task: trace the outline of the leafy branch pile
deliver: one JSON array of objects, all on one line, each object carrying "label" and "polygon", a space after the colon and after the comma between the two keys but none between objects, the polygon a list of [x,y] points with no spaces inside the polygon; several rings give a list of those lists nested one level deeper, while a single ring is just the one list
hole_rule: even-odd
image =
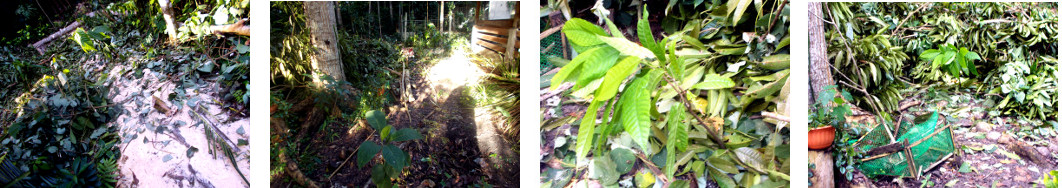
[{"label": "leafy branch pile", "polygon": [[897,91],[911,83],[933,84],[948,88],[965,89],[976,88],[975,92],[987,94],[994,101],[998,101],[997,110],[1003,114],[1012,114],[1030,118],[1049,119],[1056,117],[1054,105],[1057,98],[1056,82],[1053,76],[1057,66],[1057,25],[1056,4],[1048,3],[826,3],[824,13],[828,22],[826,26],[827,41],[831,41],[828,49],[835,79],[841,85],[853,90],[858,106],[873,110],[879,114],[896,110],[899,100],[903,99]]},{"label": "leafy branch pile", "polygon": [[[637,23],[637,38],[641,44],[629,41],[610,19],[602,19],[611,33],[586,20],[574,18],[565,23],[562,30],[578,54],[551,77],[549,90],[571,88],[563,93],[573,102],[589,104],[579,121],[574,145],[568,143],[569,138],[562,135],[551,141],[555,151],[542,161],[553,167],[544,171],[545,185],[557,187],[573,183],[580,185],[587,184],[586,180],[571,182],[571,178],[587,177],[605,186],[629,184],[645,187],[658,183],[680,187],[708,179],[722,187],[749,186],[778,187],[788,185],[788,128],[784,121],[763,116],[785,116],[789,72],[787,3],[775,1],[758,2],[735,0],[727,2],[714,2],[679,4],[665,22],[685,22],[685,26],[660,40],[655,38],[649,23],[649,12],[644,9]],[[579,117],[562,117],[566,113],[547,113],[543,132],[548,132]],[[546,104],[550,111],[563,110],[562,105]],[[640,165],[641,170],[631,168]]]}]

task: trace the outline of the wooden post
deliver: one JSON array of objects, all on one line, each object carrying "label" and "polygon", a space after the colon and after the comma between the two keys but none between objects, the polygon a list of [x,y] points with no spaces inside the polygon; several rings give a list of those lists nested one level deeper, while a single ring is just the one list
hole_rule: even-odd
[{"label": "wooden post", "polygon": [[[519,25],[519,8],[517,8],[515,12],[517,13],[513,17],[512,27],[510,28],[507,36],[508,38],[506,45],[505,53],[506,57],[514,57],[515,49],[519,46],[516,46],[517,41],[517,37]],[[517,2],[517,7],[519,7],[519,2]]]}]

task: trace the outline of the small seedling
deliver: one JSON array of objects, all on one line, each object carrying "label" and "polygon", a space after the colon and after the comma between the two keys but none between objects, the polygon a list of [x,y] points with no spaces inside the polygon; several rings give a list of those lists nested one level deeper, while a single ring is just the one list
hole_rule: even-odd
[{"label": "small seedling", "polygon": [[403,128],[394,132],[392,125],[387,125],[386,115],[378,110],[366,112],[365,116],[371,127],[379,133],[380,139],[379,144],[368,139],[360,145],[357,154],[357,161],[359,168],[363,167],[378,154],[382,154],[385,162],[375,165],[372,169],[372,181],[379,187],[392,187],[391,178],[397,178],[402,169],[410,164],[410,157],[408,153],[402,150],[395,145],[398,142],[421,139],[422,135],[418,131],[408,128]]}]

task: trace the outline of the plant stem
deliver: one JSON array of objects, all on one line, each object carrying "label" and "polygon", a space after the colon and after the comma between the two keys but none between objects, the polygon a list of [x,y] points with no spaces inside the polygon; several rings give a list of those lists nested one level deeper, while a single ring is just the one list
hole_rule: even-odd
[{"label": "plant stem", "polygon": [[[700,124],[704,126],[708,132],[710,139],[716,143],[719,148],[723,148],[725,143],[723,141],[720,137],[723,136],[717,130],[708,125],[706,120],[702,117],[698,115],[693,112],[690,112],[692,116],[696,118]],[[666,77],[668,84],[672,86],[681,96],[678,97],[683,103],[687,109],[694,109],[692,104],[685,98],[683,94],[685,94],[687,90],[684,90],[674,84],[675,81],[671,75],[665,70],[664,75]]]}]

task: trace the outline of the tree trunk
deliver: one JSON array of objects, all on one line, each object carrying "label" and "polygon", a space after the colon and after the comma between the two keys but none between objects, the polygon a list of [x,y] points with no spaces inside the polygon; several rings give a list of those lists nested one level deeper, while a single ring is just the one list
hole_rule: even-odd
[{"label": "tree trunk", "polygon": [[[814,164],[814,168],[809,170],[811,170],[813,174],[813,177],[809,179],[813,184],[809,187],[818,188],[830,188],[834,187],[833,174],[834,176],[833,169],[834,164],[831,153],[825,150],[808,150],[810,163]],[[814,18],[809,17],[810,20]]]},{"label": "tree trunk", "polygon": [[313,76],[314,82],[318,88],[324,85],[320,74],[331,76],[336,81],[345,81],[345,75],[338,50],[335,24],[335,10],[333,2],[308,1],[304,3],[304,10],[307,18],[306,25],[311,35],[311,42],[315,49],[316,54],[311,59],[311,63],[315,71]]},{"label": "tree trunk", "polygon": [[[380,13],[380,7],[379,2],[377,2],[376,11],[377,23],[383,23],[382,20],[382,16]],[[378,37],[382,37],[382,28],[380,27],[376,27],[378,32],[377,35]],[[371,9],[370,10],[371,12]]]},{"label": "tree trunk", "polygon": [[169,42],[173,43],[177,41],[176,25],[174,24],[174,20],[173,11],[170,5],[170,0],[159,0],[158,2],[160,6],[166,26],[166,32],[169,36]]},{"label": "tree trunk", "polygon": [[444,24],[443,14],[445,1],[440,1],[439,4],[439,19],[438,23],[437,28],[440,32],[445,31],[443,30],[445,22]]},{"label": "tree trunk", "polygon": [[810,57],[809,79],[811,87],[809,91],[811,92],[809,103],[813,103],[817,97],[816,94],[820,93],[825,87],[834,83],[827,59],[826,54],[826,44],[824,32],[822,10],[823,4],[819,2],[809,2],[809,8],[808,26],[810,34],[809,37],[809,59]]}]

